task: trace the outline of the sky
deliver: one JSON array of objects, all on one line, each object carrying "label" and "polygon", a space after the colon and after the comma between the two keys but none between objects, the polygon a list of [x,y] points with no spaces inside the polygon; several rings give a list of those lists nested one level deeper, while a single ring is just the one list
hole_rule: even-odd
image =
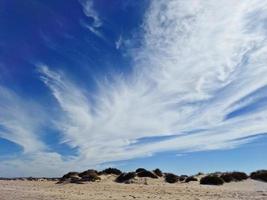
[{"label": "sky", "polygon": [[141,167],[152,169],[159,167],[163,170],[180,174],[193,174],[198,172],[227,171],[237,170],[246,172],[266,168],[267,124],[267,0],[237,0],[207,1],[193,0],[184,1],[176,0],[32,0],[0,0],[0,177],[35,176],[60,176],[69,171],[82,171],[90,168],[103,169],[107,167],[116,167],[126,171]]}]

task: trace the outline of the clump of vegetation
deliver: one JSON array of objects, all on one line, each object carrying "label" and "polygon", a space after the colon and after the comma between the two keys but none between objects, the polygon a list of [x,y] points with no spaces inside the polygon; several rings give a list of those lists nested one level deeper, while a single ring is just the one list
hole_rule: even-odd
[{"label": "clump of vegetation", "polygon": [[153,170],[153,171],[158,177],[162,177],[163,175],[162,171],[161,170],[157,168],[158,169]]},{"label": "clump of vegetation", "polygon": [[222,185],[224,183],[223,179],[215,175],[209,175],[207,176],[206,176],[200,179],[200,184],[207,185]]},{"label": "clump of vegetation", "polygon": [[137,168],[135,172],[138,173],[144,171],[148,171],[146,169],[142,168],[138,168],[138,170]]},{"label": "clump of vegetation", "polygon": [[83,175],[85,176],[81,177],[81,181],[85,181],[92,182],[99,180],[101,180],[101,178],[96,174],[86,174],[88,175]]},{"label": "clump of vegetation", "polygon": [[94,182],[95,181],[100,180],[102,179],[98,176],[98,172],[96,170],[92,170],[90,169],[88,170],[83,172],[79,174],[79,177],[81,177],[81,180],[84,181]]},{"label": "clump of vegetation", "polygon": [[80,174],[77,172],[68,172],[68,173],[62,176],[61,180],[65,180],[69,178],[78,176]]},{"label": "clump of vegetation", "polygon": [[115,181],[119,183],[123,183],[132,179],[135,178],[136,174],[135,172],[131,172],[127,173],[123,173],[117,177]]},{"label": "clump of vegetation", "polygon": [[110,174],[119,175],[123,173],[119,170],[120,169],[115,168],[108,168],[104,170],[100,173],[103,174]]},{"label": "clump of vegetation", "polygon": [[79,173],[77,172],[70,172],[62,176],[62,179],[61,177],[57,183],[59,184],[62,183],[81,183],[81,177],[79,177]]},{"label": "clump of vegetation", "polygon": [[220,176],[222,178],[224,182],[228,183],[234,181],[233,175],[232,177],[231,174],[227,173],[223,174]]},{"label": "clump of vegetation", "polygon": [[259,170],[254,172],[253,171],[250,175],[250,178],[256,180],[267,182],[267,170]]},{"label": "clump of vegetation", "polygon": [[248,177],[246,173],[242,172],[227,172],[229,173],[224,173],[220,176],[224,181],[225,182],[229,183],[230,182],[235,181],[239,181],[246,180]]},{"label": "clump of vegetation", "polygon": [[177,175],[170,173],[166,173],[165,176],[165,181],[169,183],[174,183],[178,182],[179,178]]},{"label": "clump of vegetation", "polygon": [[83,182],[81,178],[79,177],[71,177],[69,182],[71,183],[82,184],[83,184]]},{"label": "clump of vegetation", "polygon": [[155,174],[147,170],[144,170],[137,173],[138,178],[139,177],[145,177],[154,178],[158,178]]},{"label": "clump of vegetation", "polygon": [[248,177],[246,173],[242,172],[233,172],[231,173],[230,173],[234,179],[236,181],[240,181],[248,179]]},{"label": "clump of vegetation", "polygon": [[179,181],[184,181],[189,177],[186,175],[183,175],[179,176]]},{"label": "clump of vegetation", "polygon": [[186,183],[193,181],[198,181],[198,179],[193,176],[189,176],[191,177],[187,177],[185,180]]},{"label": "clump of vegetation", "polygon": [[93,169],[89,169],[85,171],[84,171],[80,173],[79,172],[79,177],[82,177],[86,175],[94,174],[98,175],[99,174],[98,171],[97,171]]}]

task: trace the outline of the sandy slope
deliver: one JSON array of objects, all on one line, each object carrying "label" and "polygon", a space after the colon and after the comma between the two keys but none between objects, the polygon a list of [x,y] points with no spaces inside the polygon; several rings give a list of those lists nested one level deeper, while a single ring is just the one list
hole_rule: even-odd
[{"label": "sandy slope", "polygon": [[255,200],[253,199],[262,200],[267,200],[267,183],[257,181],[249,180],[237,183],[229,183],[222,186],[205,186],[201,185],[197,182],[169,184],[160,179],[156,180],[146,179],[140,179],[132,184],[119,184],[113,182],[114,177],[110,176],[101,178],[104,179],[100,182],[81,184],[68,184],[62,185],[49,181],[0,181],[0,200],[79,200],[83,200],[87,199],[94,200],[98,200],[147,199],[151,199],[155,200],[159,199],[164,200],[213,200],[217,199],[230,200],[234,199]]}]

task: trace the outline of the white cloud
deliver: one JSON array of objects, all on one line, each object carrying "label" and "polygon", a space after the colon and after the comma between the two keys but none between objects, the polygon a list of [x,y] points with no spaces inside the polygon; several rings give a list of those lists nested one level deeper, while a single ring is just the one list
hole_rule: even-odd
[{"label": "white cloud", "polygon": [[[154,153],[165,151],[185,152],[233,148],[250,141],[259,134],[267,132],[267,123],[266,106],[245,115],[241,115],[225,120],[226,116],[237,109],[250,105],[266,95],[262,93],[256,95],[252,93],[267,85],[267,37],[266,33],[267,3],[259,0],[249,1],[199,1],[195,0],[187,1],[171,1],[160,0],[151,2],[144,19],[142,47],[131,52],[135,62],[134,67],[134,72],[126,77],[115,76],[113,82],[98,81],[98,92],[88,96],[88,91],[76,85],[63,74],[52,70],[45,66],[39,66],[39,70],[42,75],[42,79],[51,91],[62,110],[62,120],[57,122],[58,127],[61,131],[63,142],[78,148],[78,156],[68,161],[62,160],[58,162],[69,167],[79,167],[73,163],[97,165],[106,162],[148,156]],[[165,136],[178,136],[151,142],[139,142],[141,138]],[[96,20],[100,18],[91,10],[91,3],[86,14]]]},{"label": "white cloud", "polygon": [[79,0],[80,3],[83,7],[83,11],[86,16],[92,18],[93,20],[92,26],[95,27],[99,27],[103,24],[102,23],[98,14],[95,10],[94,8],[93,1],[94,0]]},{"label": "white cloud", "polygon": [[87,29],[92,33],[96,35],[98,37],[104,40],[106,40],[106,39],[103,35],[99,29],[100,29],[102,25],[102,21],[99,16],[97,12],[94,7],[93,0],[79,0],[80,4],[82,5],[84,14],[93,21],[91,22],[90,20],[89,22],[83,21],[80,22],[83,27]]},{"label": "white cloud", "polygon": [[[81,155],[95,163],[134,158],[162,151],[192,151],[231,148],[252,140],[247,138],[267,131],[265,110],[248,115],[240,116],[228,120],[224,120],[226,116],[236,108],[234,104],[244,97],[267,84],[267,79],[263,78],[267,75],[266,56],[267,51],[265,29],[259,24],[264,22],[255,20],[254,15],[260,15],[262,19],[267,5],[249,1],[236,2],[228,1],[219,2],[209,1],[189,1],[185,2],[175,1],[154,1],[147,12],[144,22],[144,30],[143,45],[132,55],[135,59],[135,72],[126,78],[117,76],[112,84],[99,81],[99,92],[93,96],[94,100],[93,104],[88,101],[86,96],[79,87],[74,85],[68,80],[45,67],[41,71],[46,79],[46,84],[50,87],[68,118],[63,122],[64,126],[63,135],[72,146],[79,147]],[[135,143],[142,137],[156,137],[165,135],[182,135],[179,137],[157,142]],[[253,22],[258,24],[259,29],[252,29],[247,25]],[[198,133],[196,129],[204,130]],[[195,131],[194,135],[189,133]]]},{"label": "white cloud", "polygon": [[121,45],[122,45],[123,41],[122,35],[120,35],[118,39],[115,43],[115,45],[116,49],[120,49]]},{"label": "white cloud", "polygon": [[38,139],[40,132],[38,132],[41,125],[42,124],[41,120],[42,114],[39,109],[37,105],[33,102],[30,99],[26,102],[12,91],[2,86],[0,86],[0,137],[4,138],[20,145],[25,153],[35,152],[44,149],[45,145]]}]

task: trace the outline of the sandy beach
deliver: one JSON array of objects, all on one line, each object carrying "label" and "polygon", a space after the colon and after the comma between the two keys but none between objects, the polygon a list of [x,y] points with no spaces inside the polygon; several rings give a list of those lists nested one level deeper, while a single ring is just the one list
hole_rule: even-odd
[{"label": "sandy beach", "polygon": [[136,179],[134,183],[128,184],[114,183],[115,176],[111,175],[106,176],[101,176],[101,182],[90,182],[83,184],[57,184],[53,181],[26,181],[18,180],[6,181],[4,180],[0,181],[0,200],[80,200],[108,200],[126,200],[130,199],[177,200],[243,200],[267,200],[267,183],[262,182],[249,179],[241,182],[235,182],[227,183],[221,186],[214,186],[200,185],[199,182],[181,183],[170,184],[163,181],[162,178],[157,179],[141,178]]}]

